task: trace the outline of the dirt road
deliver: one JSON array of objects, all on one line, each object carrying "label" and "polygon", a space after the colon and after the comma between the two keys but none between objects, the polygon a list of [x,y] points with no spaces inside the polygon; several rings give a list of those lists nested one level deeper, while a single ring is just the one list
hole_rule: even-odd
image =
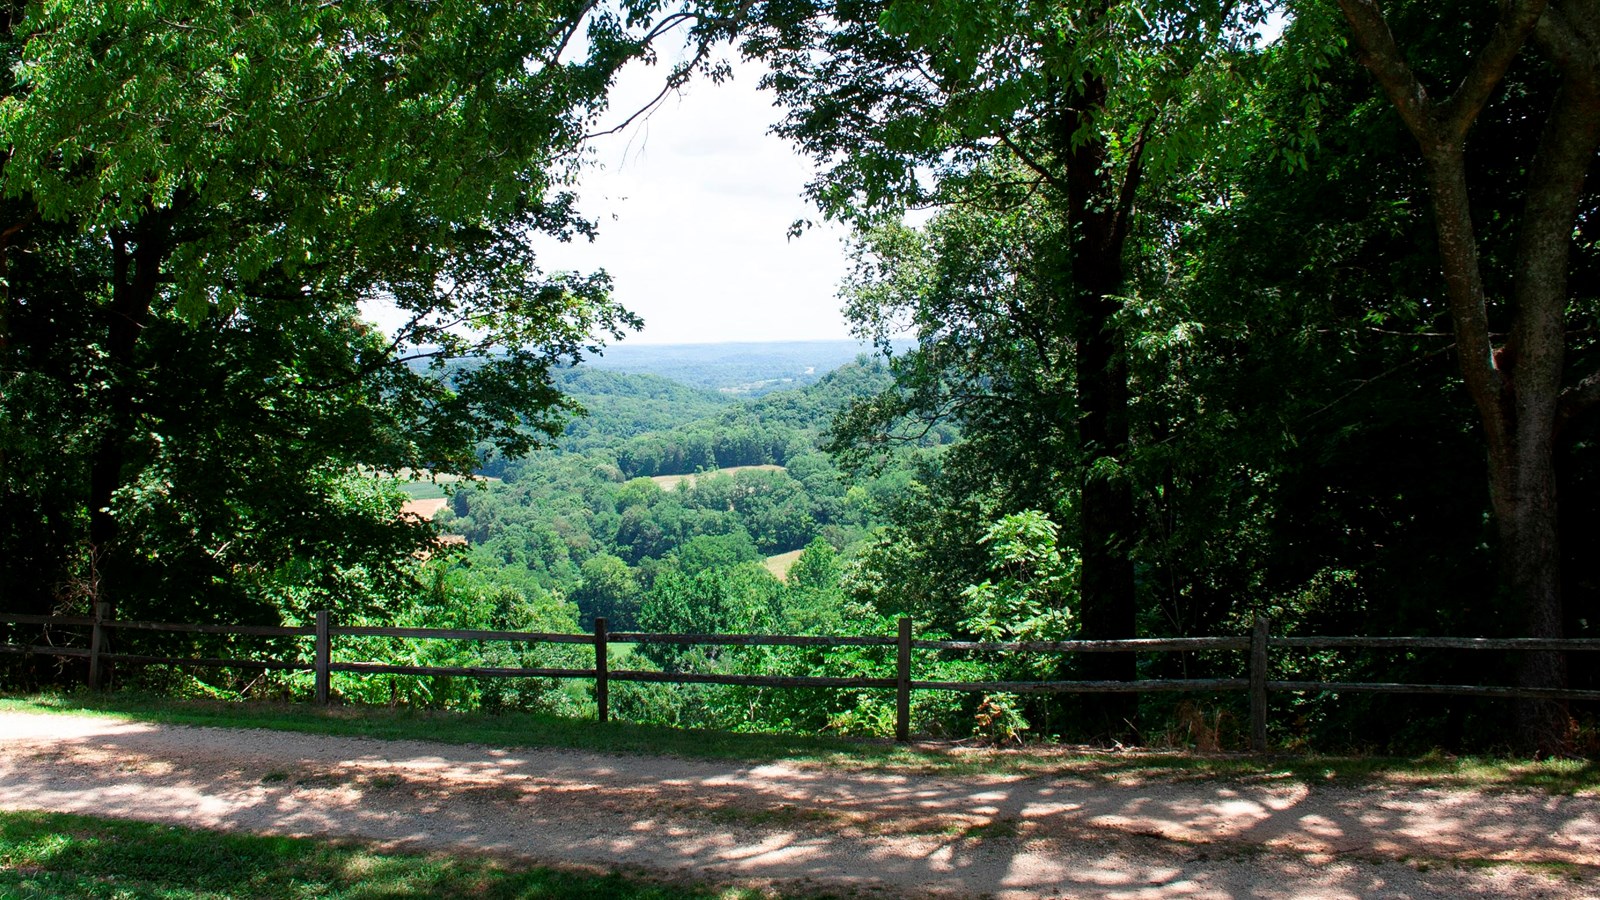
[{"label": "dirt road", "polygon": [[1078,777],[930,776],[854,772],[789,764],[753,765],[659,757],[368,740],[262,731],[148,725],[107,718],[0,712],[0,808],[67,811],[257,833],[351,837],[411,849],[469,848],[546,862],[628,867],[790,887],[854,888],[905,896],[1145,898],[1345,898],[1600,897],[1600,797],[1388,787],[1357,788],[1268,781],[1107,783]]}]

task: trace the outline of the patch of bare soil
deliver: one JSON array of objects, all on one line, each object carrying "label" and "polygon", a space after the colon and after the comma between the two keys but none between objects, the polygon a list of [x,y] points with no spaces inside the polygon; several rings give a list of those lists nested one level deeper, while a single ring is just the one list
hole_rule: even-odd
[{"label": "patch of bare soil", "polygon": [[0,712],[0,808],[57,810],[259,833],[357,838],[396,848],[476,850],[559,864],[628,868],[800,890],[852,888],[903,896],[1146,898],[1343,898],[1600,897],[1600,798],[1521,792],[1310,786],[1299,783],[1145,781],[1123,784],[1067,776],[925,776],[859,772],[786,764],[755,765],[661,757],[367,740],[263,731],[151,725],[104,718]]},{"label": "patch of bare soil", "polygon": [[408,500],[402,504],[401,515],[409,515],[426,521],[430,520],[440,511],[447,507],[451,501],[447,498],[432,498],[428,499],[416,499]]}]

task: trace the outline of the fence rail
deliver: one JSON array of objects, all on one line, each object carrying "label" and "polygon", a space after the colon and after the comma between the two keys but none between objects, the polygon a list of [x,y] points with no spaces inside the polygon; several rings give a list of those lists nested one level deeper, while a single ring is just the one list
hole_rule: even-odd
[{"label": "fence rail", "polygon": [[[313,672],[317,703],[330,702],[332,673],[581,679],[594,680],[598,719],[609,721],[609,683],[620,682],[733,685],[790,688],[846,688],[891,689],[896,692],[896,738],[909,740],[910,693],[917,690],[1032,693],[1250,692],[1252,749],[1267,749],[1268,696],[1274,692],[1385,693],[1476,696],[1496,698],[1600,701],[1600,691],[1469,685],[1270,680],[1270,649],[1334,649],[1600,652],[1600,639],[1317,636],[1272,636],[1266,616],[1257,616],[1250,636],[1007,642],[914,639],[911,619],[900,618],[896,636],[804,636],[609,632],[605,618],[597,618],[593,634],[335,625],[327,611],[318,611],[313,625],[263,626],[115,621],[102,603],[94,616],[52,616],[0,613],[0,624],[91,629],[90,647],[0,643],[0,654],[88,658],[90,688],[102,687],[107,662]],[[947,652],[1038,653],[1249,651],[1248,678],[1144,679],[1129,681],[920,681],[912,678],[912,649]],[[895,647],[895,676],[890,678],[682,673],[610,669],[610,643],[719,646]],[[421,666],[362,661],[333,661],[332,648],[335,637],[380,637],[589,645],[595,651],[591,668]],[[105,632],[118,629],[184,633],[313,638],[312,659],[298,660],[173,657],[106,651]]]}]

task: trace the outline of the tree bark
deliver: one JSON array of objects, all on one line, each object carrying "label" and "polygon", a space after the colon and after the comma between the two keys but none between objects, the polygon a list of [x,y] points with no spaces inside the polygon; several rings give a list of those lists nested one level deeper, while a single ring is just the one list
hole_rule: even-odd
[{"label": "tree bark", "polygon": [[[1503,449],[1500,454],[1491,453],[1493,503],[1499,543],[1501,573],[1506,590],[1523,611],[1522,634],[1529,637],[1559,638],[1564,635],[1560,575],[1560,561],[1554,459],[1550,441],[1535,441],[1542,446]],[[1523,751],[1541,755],[1561,753],[1569,743],[1569,715],[1563,701],[1524,700],[1516,708],[1517,732]],[[1518,686],[1541,688],[1559,688],[1567,686],[1565,654],[1553,651],[1526,651],[1518,670]]]},{"label": "tree bark", "polygon": [[[1515,255],[1514,297],[1518,313],[1507,349],[1515,393],[1510,409],[1516,442],[1495,465],[1496,476],[1491,482],[1507,587],[1525,610],[1525,631],[1529,636],[1559,638],[1564,632],[1555,460],[1559,433],[1564,422],[1562,386],[1565,364],[1566,322],[1571,241],[1586,178],[1600,144],[1600,82],[1568,77],[1559,90],[1529,173],[1529,189]],[[1570,743],[1570,719],[1564,704],[1553,701],[1529,701],[1518,707],[1519,732],[1526,749],[1543,754],[1562,752]],[[1564,687],[1567,682],[1564,655],[1552,652],[1534,652],[1525,655],[1519,674],[1519,684],[1530,687]]]}]

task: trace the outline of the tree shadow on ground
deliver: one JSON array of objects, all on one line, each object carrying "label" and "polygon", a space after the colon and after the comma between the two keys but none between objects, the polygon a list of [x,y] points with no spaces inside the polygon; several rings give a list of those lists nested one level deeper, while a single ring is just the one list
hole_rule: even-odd
[{"label": "tree shadow on ground", "polygon": [[[1582,896],[1600,862],[1600,801],[1595,798],[1198,781],[1119,784],[1071,777],[943,776],[799,769],[790,766],[368,740],[254,731],[169,728],[96,719],[39,716],[31,737],[9,728],[0,765],[0,796],[9,808],[51,809],[257,833],[348,837],[406,849],[460,849],[533,859],[832,887],[1008,896],[1140,897],[1373,896],[1402,891],[1414,896],[1463,897],[1543,892],[1550,896]],[[1515,866],[1419,869],[1407,860],[1498,860],[1561,864],[1557,875]]]}]

